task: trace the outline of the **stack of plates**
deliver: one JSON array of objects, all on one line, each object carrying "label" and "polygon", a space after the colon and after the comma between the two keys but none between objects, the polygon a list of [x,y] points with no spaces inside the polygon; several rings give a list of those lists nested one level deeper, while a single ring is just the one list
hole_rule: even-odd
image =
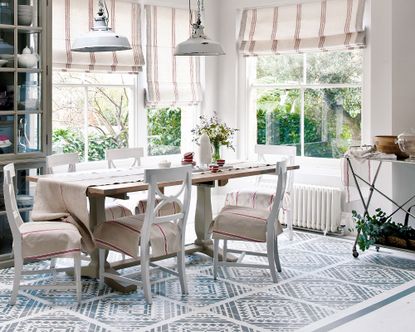
[{"label": "stack of plates", "polygon": [[19,5],[18,8],[18,24],[28,26],[32,24],[33,14],[33,7],[29,5]]}]

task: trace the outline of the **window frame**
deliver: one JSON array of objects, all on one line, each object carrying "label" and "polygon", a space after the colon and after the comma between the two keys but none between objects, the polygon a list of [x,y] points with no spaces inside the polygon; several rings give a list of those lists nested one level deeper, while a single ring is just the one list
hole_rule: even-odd
[{"label": "window frame", "polygon": [[[83,90],[83,95],[84,99],[83,103],[84,109],[83,107],[84,125],[83,132],[88,131],[88,125],[85,125],[86,121],[85,120],[88,115],[88,90],[92,88],[98,88],[96,87],[107,88],[130,88],[131,92],[131,96],[132,100],[129,106],[128,141],[128,146],[135,146],[134,137],[131,137],[130,133],[132,130],[136,133],[134,124],[138,122],[133,119],[131,115],[137,114],[137,101],[138,73],[134,79],[134,84],[120,84],[98,83],[58,83],[52,82],[52,92],[55,87],[70,88],[75,88]],[[89,144],[85,144],[84,157],[86,161],[91,162],[88,160]],[[53,134],[53,106],[52,104],[51,117],[51,131]],[[85,76],[86,72],[80,71],[76,73],[82,74],[82,80],[84,81]],[[53,151],[53,144],[51,141],[51,147]],[[124,73],[116,73],[121,75]],[[58,72],[60,70],[55,70]],[[52,98],[53,101],[53,95]]]},{"label": "window frame", "polygon": [[[246,127],[248,134],[247,142],[249,147],[247,153],[248,157],[252,158],[255,155],[254,150],[254,145],[257,144],[257,126],[256,111],[257,89],[267,89],[271,90],[275,89],[288,90],[299,90],[300,92],[301,111],[300,116],[300,133],[301,155],[296,156],[302,158],[311,158],[332,160],[336,160],[340,158],[326,158],[304,155],[305,146],[304,142],[305,92],[309,89],[313,90],[351,88],[359,88],[361,91],[361,113],[363,116],[364,104],[364,86],[363,84],[365,72],[365,61],[364,52],[362,49],[362,68],[361,75],[362,79],[360,83],[307,83],[307,53],[303,53],[303,71],[301,81],[297,83],[287,83],[289,84],[275,83],[265,84],[256,82],[256,75],[257,57],[252,57],[246,58],[245,68],[246,74],[247,101],[247,116],[245,121],[248,123],[255,124],[255,130],[249,130],[248,124]],[[361,132],[363,132],[363,117],[362,115],[361,124]],[[362,134],[362,140],[364,139]],[[344,51],[336,51],[340,52]]]}]

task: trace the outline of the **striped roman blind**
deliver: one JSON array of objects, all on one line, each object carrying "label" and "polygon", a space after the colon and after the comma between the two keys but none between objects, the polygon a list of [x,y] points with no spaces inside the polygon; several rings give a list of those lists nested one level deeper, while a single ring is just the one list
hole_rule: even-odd
[{"label": "striped roman blind", "polygon": [[246,56],[314,51],[337,50],[360,48],[365,47],[365,31],[363,23],[365,0],[320,0],[322,1],[268,8],[245,9],[242,14],[239,39],[240,53]]},{"label": "striped roman blind", "polygon": [[117,72],[139,72],[144,64],[144,60],[141,43],[141,8],[138,2],[115,0],[106,0],[110,16],[109,19],[109,26],[116,32],[127,37],[133,49],[127,51],[113,52],[82,53],[78,52],[71,52],[71,46],[74,39],[88,32],[93,25],[94,19],[98,9],[96,0],[53,0],[53,28],[52,32],[53,64],[54,69],[69,70]]},{"label": "striped roman blind", "polygon": [[158,107],[178,105],[192,105],[200,103],[202,99],[200,77],[200,59],[197,57],[175,57],[174,54],[176,44],[189,38],[191,32],[189,22],[189,15],[188,10],[146,5],[145,7],[146,19],[146,73],[147,77],[146,104],[147,107]]}]

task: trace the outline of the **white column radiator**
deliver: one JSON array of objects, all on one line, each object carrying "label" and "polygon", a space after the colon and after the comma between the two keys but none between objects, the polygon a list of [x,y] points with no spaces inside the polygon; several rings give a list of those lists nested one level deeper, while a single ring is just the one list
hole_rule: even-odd
[{"label": "white column radiator", "polygon": [[341,204],[342,190],[335,187],[329,187],[310,185],[298,184],[294,184],[294,192],[292,206],[293,226],[322,231],[325,233],[330,232],[336,232],[340,226],[341,216]]}]

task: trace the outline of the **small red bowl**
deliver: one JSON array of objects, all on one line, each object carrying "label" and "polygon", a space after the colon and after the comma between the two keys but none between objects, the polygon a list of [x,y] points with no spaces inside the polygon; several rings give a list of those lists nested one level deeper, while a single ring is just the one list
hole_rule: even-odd
[{"label": "small red bowl", "polygon": [[223,159],[218,159],[217,162],[218,166],[222,167],[223,165],[224,167],[225,161],[224,159]]}]

